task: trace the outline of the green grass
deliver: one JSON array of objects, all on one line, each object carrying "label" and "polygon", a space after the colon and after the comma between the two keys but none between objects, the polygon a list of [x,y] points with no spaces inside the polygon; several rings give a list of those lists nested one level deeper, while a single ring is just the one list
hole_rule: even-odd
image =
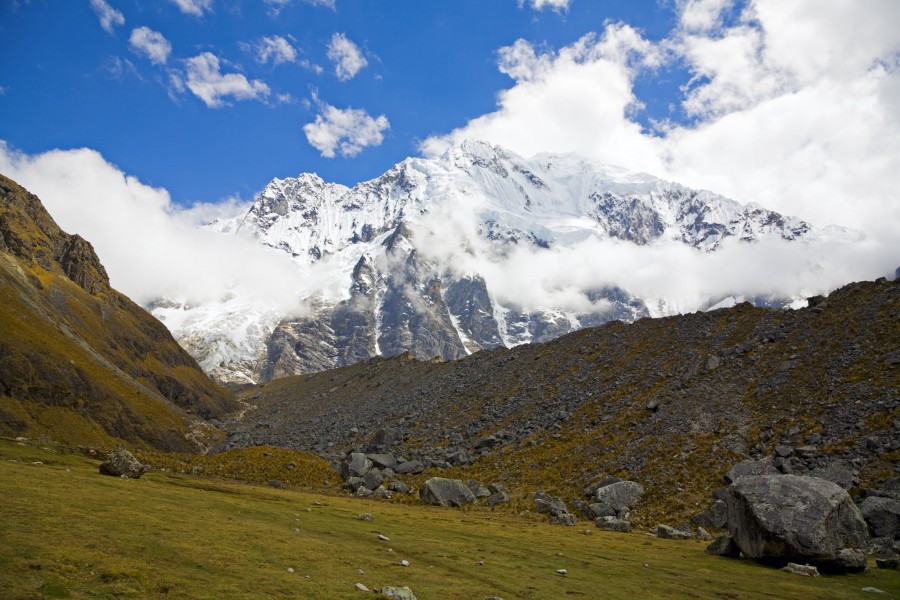
[{"label": "green grass", "polygon": [[[900,597],[900,573],[873,569],[863,574],[810,578],[790,575],[749,562],[707,556],[702,542],[658,540],[643,533],[612,534],[584,525],[566,528],[479,507],[467,511],[387,503],[152,472],[135,481],[99,476],[95,460],[0,440],[0,598],[290,598],[321,599],[373,597],[354,590],[354,584],[410,586],[420,599],[479,599],[494,595],[506,598],[847,598],[876,597],[860,590],[871,585]],[[354,518],[364,511],[377,515],[373,523]],[[378,540],[379,532],[391,538],[388,543]],[[569,571],[565,577],[555,573],[561,567]]]}]

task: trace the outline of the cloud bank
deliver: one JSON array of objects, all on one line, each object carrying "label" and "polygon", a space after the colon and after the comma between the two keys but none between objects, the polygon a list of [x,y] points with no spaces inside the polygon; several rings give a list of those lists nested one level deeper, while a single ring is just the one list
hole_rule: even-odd
[{"label": "cloud bank", "polygon": [[110,275],[112,285],[139,303],[145,304],[162,296],[186,299],[190,302],[219,302],[228,297],[238,297],[261,306],[277,307],[288,312],[301,310],[296,294],[305,284],[303,275],[286,256],[261,246],[254,240],[222,235],[196,229],[196,225],[217,217],[231,216],[245,212],[250,204],[236,199],[184,209],[174,204],[165,190],[148,186],[109,163],[98,152],[88,149],[56,150],[32,156],[16,152],[0,141],[0,171],[38,196],[63,230],[79,234],[92,243]]},{"label": "cloud bank", "polygon": [[332,37],[327,49],[327,56],[335,65],[335,74],[341,81],[347,81],[353,78],[360,70],[368,65],[368,62],[357,45],[346,37],[343,33],[335,33]]},{"label": "cloud bank", "polygon": [[[679,23],[666,39],[653,43],[625,23],[610,23],[600,35],[588,34],[569,47],[542,52],[526,39],[498,51],[498,68],[512,78],[513,86],[499,94],[496,111],[470,120],[466,125],[447,134],[429,137],[420,146],[425,155],[436,155],[464,139],[485,139],[528,157],[542,151],[577,153],[599,161],[650,173],[697,188],[713,190],[745,203],[751,202],[822,225],[834,223],[863,230],[887,246],[900,247],[900,200],[897,175],[900,169],[900,36],[892,24],[900,21],[900,3],[874,0],[847,3],[751,1],[733,15],[734,3],[727,0],[690,0],[678,2]],[[637,79],[681,65],[691,78],[684,86],[680,105],[672,108],[686,117],[687,125],[665,120],[648,132],[635,118],[643,106],[634,91]]]},{"label": "cloud bank", "polygon": [[154,64],[163,65],[167,62],[172,50],[171,44],[162,34],[147,27],[144,26],[133,29],[128,42],[134,51],[145,56]]},{"label": "cloud bank", "polygon": [[270,93],[270,88],[265,82],[256,79],[248,80],[246,76],[240,73],[222,73],[219,57],[209,52],[204,52],[185,61],[186,84],[187,88],[210,108],[217,108],[228,105],[227,99],[232,98],[236,100],[256,100],[265,101]]}]

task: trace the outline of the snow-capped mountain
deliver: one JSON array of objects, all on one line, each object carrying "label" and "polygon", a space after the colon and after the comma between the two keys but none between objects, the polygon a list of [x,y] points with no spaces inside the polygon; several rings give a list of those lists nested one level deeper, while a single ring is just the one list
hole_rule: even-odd
[{"label": "snow-capped mountain", "polygon": [[[251,236],[274,251],[288,254],[310,283],[308,289],[296,291],[306,308],[290,314],[229,298],[212,305],[189,305],[168,299],[150,307],[213,377],[231,383],[253,382],[349,364],[366,358],[410,352],[418,358],[457,359],[480,349],[545,341],[574,330],[614,319],[629,321],[679,310],[660,297],[636,297],[616,282],[580,269],[578,276],[552,283],[536,279],[547,255],[566,252],[599,268],[608,257],[598,250],[605,243],[617,247],[680,247],[696,253],[713,253],[730,239],[749,242],[772,237],[793,241],[815,234],[807,223],[750,204],[744,205],[707,191],[697,191],[641,173],[632,173],[568,155],[541,154],[527,160],[503,149],[480,142],[466,142],[437,158],[408,158],[377,178],[351,187],[326,183],[313,173],[270,182],[245,215],[209,224],[208,228],[223,234]],[[724,298],[708,298],[710,305]]]}]

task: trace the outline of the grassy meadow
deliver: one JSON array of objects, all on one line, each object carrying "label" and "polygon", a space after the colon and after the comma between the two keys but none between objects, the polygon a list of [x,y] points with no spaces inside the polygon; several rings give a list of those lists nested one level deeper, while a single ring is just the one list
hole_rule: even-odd
[{"label": "grassy meadow", "polygon": [[[365,500],[307,490],[280,489],[152,471],[136,481],[98,475],[98,462],[81,456],[0,439],[0,598],[288,598],[321,599],[376,597],[354,589],[357,581],[372,589],[385,585],[409,586],[420,600],[436,599],[603,598],[900,598],[900,573],[874,569],[861,574],[806,578],[743,561],[706,556],[704,542],[659,540],[640,531],[629,534],[602,533],[585,521],[574,527],[552,526],[531,515],[523,516],[479,507],[461,510]],[[376,515],[373,523],[355,518],[364,511]],[[862,592],[864,587],[877,587],[889,595]]]}]

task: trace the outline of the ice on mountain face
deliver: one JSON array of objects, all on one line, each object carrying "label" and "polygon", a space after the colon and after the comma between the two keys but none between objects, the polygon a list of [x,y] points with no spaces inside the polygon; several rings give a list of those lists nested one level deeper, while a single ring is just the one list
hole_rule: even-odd
[{"label": "ice on mountain face", "polygon": [[845,237],[845,230],[819,231],[800,220],[650,176],[592,162],[573,155],[540,154],[528,160],[488,143],[468,141],[434,159],[408,158],[380,177],[349,187],[325,182],[315,174],[272,180],[244,216],[215,222],[206,227],[223,234],[248,236],[291,258],[307,283],[295,293],[312,307],[306,316],[285,315],[235,299],[201,306],[153,307],[154,311],[212,375],[226,381],[260,380],[348,364],[371,357],[412,351],[418,358],[456,359],[479,349],[549,340],[571,331],[615,319],[627,320],[707,307],[729,296],[689,301],[644,293],[642,298],[605,276],[604,263],[622,258],[623,248],[682,248],[701,255],[717,253],[730,239],[752,243],[771,238],[792,241],[817,236]]}]

